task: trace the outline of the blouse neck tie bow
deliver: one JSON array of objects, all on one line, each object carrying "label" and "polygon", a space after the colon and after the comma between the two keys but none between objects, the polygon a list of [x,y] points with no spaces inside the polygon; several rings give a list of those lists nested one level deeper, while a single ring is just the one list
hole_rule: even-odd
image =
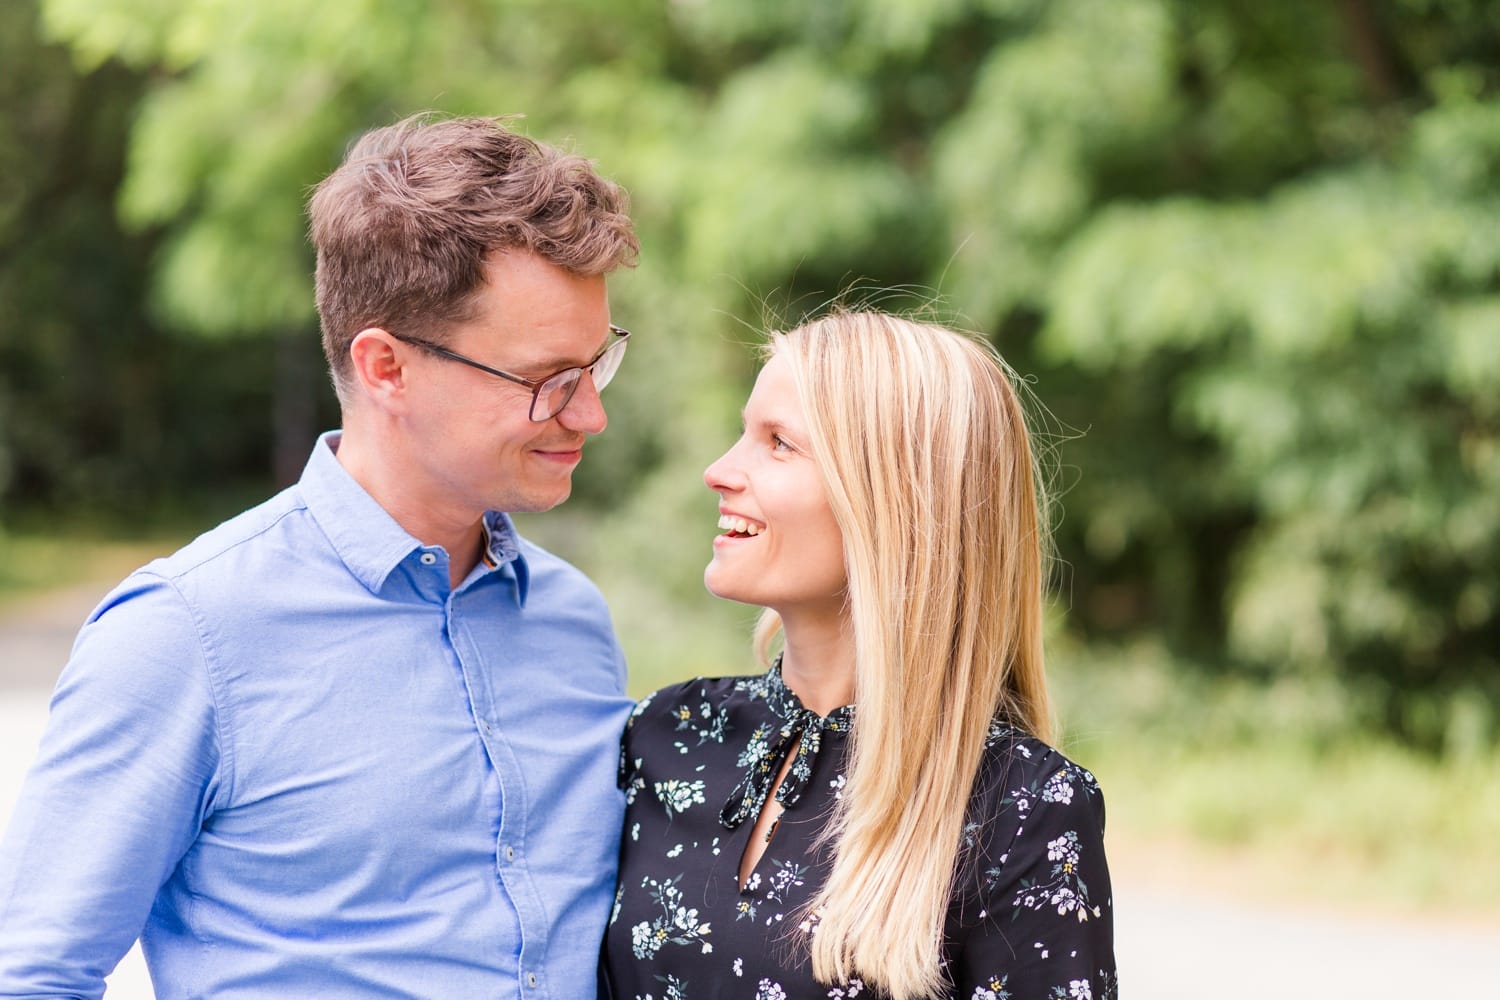
[{"label": "blouse neck tie bow", "polygon": [[746,767],[745,773],[730,795],[720,815],[721,825],[733,830],[748,818],[758,816],[794,744],[797,749],[793,762],[775,795],[776,801],[789,808],[799,801],[821,748],[823,732],[847,733],[852,730],[853,706],[842,706],[824,717],[804,707],[781,677],[781,661],[779,656],[764,679],[766,701],[782,722],[775,734],[768,723],[754,729],[739,762]]}]

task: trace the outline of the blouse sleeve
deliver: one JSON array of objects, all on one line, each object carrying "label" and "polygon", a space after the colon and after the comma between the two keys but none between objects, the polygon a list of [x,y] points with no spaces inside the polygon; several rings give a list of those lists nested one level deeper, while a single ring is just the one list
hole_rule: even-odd
[{"label": "blouse sleeve", "polygon": [[1036,768],[1017,769],[1006,786],[995,790],[993,815],[977,834],[980,841],[977,905],[966,906],[967,917],[960,921],[950,969],[956,1000],[1116,1000],[1117,989],[1113,943],[1111,890],[1103,843],[1104,808],[1102,796],[1092,774],[1050,751]]},{"label": "blouse sleeve", "polygon": [[654,692],[639,701],[627,719],[621,738],[617,777],[618,786],[627,792],[628,801],[633,801],[640,784],[639,772],[642,762],[637,745],[638,723],[660,692]]}]

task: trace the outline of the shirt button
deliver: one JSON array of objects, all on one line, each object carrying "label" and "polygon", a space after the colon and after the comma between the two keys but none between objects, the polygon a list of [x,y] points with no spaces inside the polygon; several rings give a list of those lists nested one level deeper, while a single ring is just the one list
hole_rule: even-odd
[{"label": "shirt button", "polygon": [[506,862],[514,862],[516,853],[514,847],[510,845],[506,845],[503,851]]},{"label": "shirt button", "polygon": [[528,973],[526,978],[527,986],[534,989],[537,985],[537,977],[535,973]]},{"label": "shirt button", "polygon": [[429,552],[423,552],[420,556],[420,562],[424,565],[430,566],[435,564],[437,560],[436,554]]}]

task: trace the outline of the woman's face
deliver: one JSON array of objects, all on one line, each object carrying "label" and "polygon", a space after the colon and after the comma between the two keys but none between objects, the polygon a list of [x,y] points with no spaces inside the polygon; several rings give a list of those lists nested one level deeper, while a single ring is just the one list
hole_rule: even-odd
[{"label": "woman's face", "polygon": [[744,432],[732,448],[705,470],[705,483],[720,496],[720,533],[713,541],[713,557],[705,572],[705,585],[717,597],[775,609],[789,627],[800,619],[827,617],[832,620],[842,616],[847,579],[841,536],[811,452],[806,420],[787,361],[775,355],[763,366],[743,413]]}]

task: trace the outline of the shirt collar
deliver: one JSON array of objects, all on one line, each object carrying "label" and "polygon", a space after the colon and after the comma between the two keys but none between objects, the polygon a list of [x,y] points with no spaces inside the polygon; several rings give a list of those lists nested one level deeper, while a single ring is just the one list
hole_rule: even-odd
[{"label": "shirt collar", "polygon": [[789,809],[797,804],[811,776],[822,747],[824,733],[848,734],[853,728],[854,706],[845,705],[822,717],[804,707],[797,695],[786,685],[781,674],[781,659],[779,655],[762,681],[766,703],[779,719],[779,727],[763,724],[754,730],[740,758],[747,768],[721,810],[720,821],[725,828],[734,829],[762,811],[774,781],[795,747],[795,756],[775,794],[776,800]]},{"label": "shirt collar", "polygon": [[764,678],[766,702],[784,722],[811,725],[819,729],[835,732],[849,732],[853,727],[854,706],[847,705],[834,709],[826,716],[820,716],[805,707],[798,696],[785,682],[782,675],[782,657],[778,654]]},{"label": "shirt collar", "polygon": [[520,549],[519,541],[520,537],[509,515],[498,511],[490,511],[485,514],[482,524],[485,540],[482,563],[485,568],[492,571],[510,563],[516,579],[518,605],[524,607],[529,587],[529,566]]},{"label": "shirt collar", "polygon": [[[350,572],[372,593],[379,592],[392,570],[415,551],[423,547],[421,542],[401,527],[338,461],[335,453],[342,435],[337,430],[319,436],[299,482],[299,490],[314,518]],[[530,574],[519,544],[519,537],[508,515],[490,510],[483,518],[485,545],[481,564],[491,573],[507,563],[513,564],[520,602],[524,604]]]}]

